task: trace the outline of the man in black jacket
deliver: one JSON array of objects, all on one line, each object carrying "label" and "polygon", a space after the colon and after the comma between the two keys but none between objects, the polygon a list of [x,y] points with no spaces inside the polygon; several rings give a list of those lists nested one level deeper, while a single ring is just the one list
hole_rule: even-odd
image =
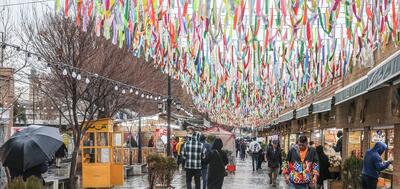
[{"label": "man in black jacket", "polygon": [[279,171],[282,164],[282,159],[281,150],[278,146],[278,140],[274,140],[272,143],[272,146],[269,146],[266,153],[265,158],[268,162],[269,171],[270,185],[271,183],[274,188],[276,186],[276,182]]}]

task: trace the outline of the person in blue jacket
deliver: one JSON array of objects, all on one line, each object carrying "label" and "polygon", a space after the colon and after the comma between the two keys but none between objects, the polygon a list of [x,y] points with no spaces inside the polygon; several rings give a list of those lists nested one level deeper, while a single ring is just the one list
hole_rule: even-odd
[{"label": "person in blue jacket", "polygon": [[379,176],[381,171],[387,168],[393,162],[389,161],[383,162],[381,156],[386,149],[387,149],[387,145],[385,143],[381,142],[377,142],[374,147],[366,152],[363,163],[362,176],[362,188],[365,189],[376,189]]}]

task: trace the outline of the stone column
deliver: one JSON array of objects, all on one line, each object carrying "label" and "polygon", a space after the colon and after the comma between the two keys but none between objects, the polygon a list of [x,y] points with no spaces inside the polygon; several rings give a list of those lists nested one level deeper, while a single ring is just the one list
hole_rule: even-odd
[{"label": "stone column", "polygon": [[348,155],[348,149],[347,151],[348,147],[349,135],[349,130],[348,128],[344,128],[343,130],[342,143],[342,158],[343,160],[347,159],[350,155],[349,153]]},{"label": "stone column", "polygon": [[364,134],[363,132],[364,136],[362,146],[363,155],[365,155],[365,154],[370,147],[371,136],[370,129],[371,131],[370,127],[364,127]]},{"label": "stone column", "polygon": [[[396,124],[394,127],[394,151],[393,172],[393,186],[399,186],[400,186],[400,124]],[[397,187],[393,187],[395,188]]]}]

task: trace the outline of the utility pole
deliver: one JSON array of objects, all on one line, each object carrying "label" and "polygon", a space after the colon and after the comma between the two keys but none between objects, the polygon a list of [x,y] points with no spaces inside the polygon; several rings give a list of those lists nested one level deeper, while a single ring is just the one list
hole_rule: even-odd
[{"label": "utility pole", "polygon": [[138,163],[141,164],[142,162],[142,150],[141,135],[141,116],[139,112],[138,120],[139,124],[138,131],[138,142],[137,140],[138,146]]},{"label": "utility pole", "polygon": [[1,67],[4,67],[4,55],[5,43],[5,39],[4,32],[0,32],[1,34],[2,43],[1,48]]},{"label": "utility pole", "polygon": [[171,141],[170,143],[171,137],[171,105],[172,101],[171,92],[171,77],[172,76],[168,75],[168,91],[167,108],[167,120],[168,124],[167,129],[167,156],[171,156]]}]

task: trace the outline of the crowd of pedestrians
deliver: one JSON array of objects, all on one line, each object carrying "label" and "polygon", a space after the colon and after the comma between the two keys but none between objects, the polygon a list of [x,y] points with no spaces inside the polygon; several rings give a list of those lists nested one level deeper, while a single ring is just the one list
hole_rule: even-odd
[{"label": "crowd of pedestrians", "polygon": [[[279,140],[271,140],[266,146],[252,137],[251,141],[242,138],[235,141],[235,152],[236,157],[244,161],[247,157],[251,157],[253,173],[262,168],[262,164],[266,161],[270,187],[280,187],[277,178],[281,174],[289,189],[304,189],[313,188],[320,189],[324,188],[324,181],[333,178],[329,170],[330,164],[328,156],[331,152],[341,154],[342,138],[342,134],[340,131],[337,135],[339,139],[335,146],[328,148],[327,145],[317,145],[313,142],[303,135],[297,139],[296,144],[292,144],[285,158],[283,152],[280,146]],[[195,132],[189,137],[176,139],[177,142],[173,142],[173,151],[176,158],[178,166],[182,165],[182,169],[186,170],[186,184],[188,189],[192,189],[192,180],[194,179],[196,189],[221,189],[226,175],[226,166],[228,163],[228,155],[222,150],[223,146],[223,142],[220,138],[216,138],[210,145],[207,141],[207,138],[199,132]],[[386,144],[382,142],[377,142],[374,147],[365,154],[361,178],[362,178],[362,188],[369,189],[375,189],[377,184],[380,172],[388,167],[393,162],[389,161],[383,162],[381,156],[387,148]]]},{"label": "crowd of pedestrians", "polygon": [[[226,153],[222,150],[223,146],[223,141],[219,138],[215,138],[211,144],[207,142],[207,138],[199,132],[194,131],[191,136],[179,139],[175,139],[175,141],[180,140],[173,147],[173,151],[177,160],[178,170],[181,165],[183,171],[184,169],[186,176],[186,183],[187,189],[192,189],[192,181],[194,180],[195,189],[221,189],[223,184],[224,178],[226,175],[225,168],[228,163],[228,157]],[[174,144],[175,142],[171,143]]]}]

